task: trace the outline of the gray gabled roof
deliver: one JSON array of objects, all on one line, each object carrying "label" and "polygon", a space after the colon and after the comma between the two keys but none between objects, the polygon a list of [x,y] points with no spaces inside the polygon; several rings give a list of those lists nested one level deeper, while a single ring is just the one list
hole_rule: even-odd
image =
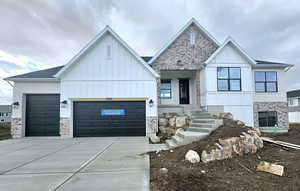
[{"label": "gray gabled roof", "polygon": [[300,97],[300,88],[299,90],[295,90],[287,92],[287,97],[289,98],[296,97]]},{"label": "gray gabled roof", "polygon": [[48,68],[50,69],[41,70],[33,72],[23,74],[9,77],[7,78],[5,78],[5,80],[9,80],[22,79],[48,79],[55,78],[54,75],[64,66],[57,66],[59,67]]},{"label": "gray gabled roof", "polygon": [[288,68],[293,66],[292,64],[288,64],[284,63],[274,62],[266,61],[256,60],[257,64],[255,67],[256,68]]},{"label": "gray gabled roof", "polygon": [[[4,79],[7,80],[13,80],[11,81],[18,79],[18,80],[27,79],[55,79],[54,75],[60,71],[64,66],[57,66],[59,67],[48,68],[48,69],[36,71],[19,75],[13,76]],[[142,56],[141,58],[146,62],[148,62],[153,57],[147,56]]]}]

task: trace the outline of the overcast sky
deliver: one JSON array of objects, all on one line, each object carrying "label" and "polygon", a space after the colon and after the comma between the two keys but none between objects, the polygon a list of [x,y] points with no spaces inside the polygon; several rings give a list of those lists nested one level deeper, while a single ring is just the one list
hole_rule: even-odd
[{"label": "overcast sky", "polygon": [[[232,0],[228,1],[212,0],[132,0],[28,0],[0,0],[0,78],[60,65],[63,65],[106,25],[110,25],[127,43],[141,55],[152,56],[189,20],[194,17],[221,43],[229,36],[233,37],[253,58],[290,63],[296,66],[288,72],[288,89],[300,88],[300,36],[300,1],[294,0],[263,0]],[[12,95],[11,87],[1,79],[0,86],[0,104],[10,104]]]}]

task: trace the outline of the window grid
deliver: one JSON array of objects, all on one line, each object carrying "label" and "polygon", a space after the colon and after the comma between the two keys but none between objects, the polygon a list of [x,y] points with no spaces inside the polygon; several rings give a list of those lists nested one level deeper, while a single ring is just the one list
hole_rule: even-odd
[{"label": "window grid", "polygon": [[[242,90],[241,83],[241,68],[239,67],[218,67],[217,70],[222,68],[223,69],[227,69],[228,77],[229,78],[219,78],[218,73],[217,71],[217,85],[218,91],[237,91],[237,92]],[[235,68],[239,69],[240,73],[240,78],[231,78],[230,75],[230,68]],[[232,90],[230,83],[230,81],[235,81],[233,80],[238,80],[239,82],[239,90]],[[227,86],[228,86],[227,90],[221,90],[219,86],[219,80],[226,80],[227,82]]]},{"label": "window grid", "polygon": [[278,116],[276,111],[261,111],[263,112],[258,112],[259,127],[274,127],[278,122]]},{"label": "window grid", "polygon": [[[260,93],[261,92],[263,93],[268,92],[278,92],[278,83],[277,72],[267,72],[259,71],[259,72],[264,73],[264,77],[265,79],[264,81],[260,81],[256,80],[256,75],[255,76],[255,87],[258,84],[264,84],[264,91],[262,91],[257,90],[257,87],[254,88],[256,88],[256,92]],[[267,78],[267,73],[275,73],[276,77],[276,81],[268,81]],[[268,90],[267,85],[269,83],[274,83],[276,87],[275,91]],[[255,74],[259,73],[257,72],[255,72]]]},{"label": "window grid", "polygon": [[[169,84],[169,88],[163,88],[165,87],[161,85],[160,88],[160,98],[165,99],[171,99],[172,95],[171,90],[171,80],[169,79],[162,79],[161,82],[161,84]],[[165,91],[169,92],[170,96],[162,96],[162,92]]]}]

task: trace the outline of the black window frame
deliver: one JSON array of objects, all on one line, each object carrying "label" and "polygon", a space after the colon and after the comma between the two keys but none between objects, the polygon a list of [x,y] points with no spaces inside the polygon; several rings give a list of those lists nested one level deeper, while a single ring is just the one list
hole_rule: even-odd
[{"label": "black window frame", "polygon": [[[241,92],[242,90],[242,84],[241,77],[242,79],[241,67],[217,67],[217,87],[218,91],[223,92]],[[230,68],[235,68],[239,69],[240,74],[240,78],[231,78],[230,75]],[[218,73],[218,69],[221,68],[226,68],[228,72],[228,78],[219,78]],[[232,80],[238,80],[240,85],[239,90],[231,90],[230,81]],[[219,80],[227,80],[228,89],[226,90],[221,90],[219,86]]]},{"label": "black window frame", "polygon": [[[277,71],[255,71],[255,92],[258,93],[274,93],[278,92],[278,76]],[[267,78],[267,73],[275,73],[276,75],[276,81],[268,81]],[[256,77],[256,73],[259,73],[257,72],[264,73],[265,79],[264,81],[257,81]],[[268,83],[275,83],[276,85],[276,90],[274,91],[268,91],[267,86]],[[264,84],[264,91],[258,91],[256,87],[256,84]]]},{"label": "black window frame", "polygon": [[[278,125],[278,115],[277,111],[259,111],[258,114],[258,119],[259,127],[274,127],[277,123]],[[267,123],[266,121],[267,125],[263,125],[261,124],[261,120],[264,120],[260,118],[263,118],[259,116],[261,115],[259,114],[262,114],[263,113],[267,116],[265,120],[267,121]],[[275,118],[276,118],[275,122],[271,121],[270,116],[271,118],[270,113],[275,113]],[[272,125],[273,124],[275,125]]]},{"label": "black window frame", "polygon": [[[169,83],[170,84],[170,88],[164,88],[162,89],[160,85],[160,95],[159,95],[161,99],[172,99],[172,80],[170,79],[161,79],[160,83],[162,84],[163,83]],[[170,97],[161,97],[161,90],[169,90],[170,92]],[[164,81],[169,81],[167,82],[162,82]]]}]

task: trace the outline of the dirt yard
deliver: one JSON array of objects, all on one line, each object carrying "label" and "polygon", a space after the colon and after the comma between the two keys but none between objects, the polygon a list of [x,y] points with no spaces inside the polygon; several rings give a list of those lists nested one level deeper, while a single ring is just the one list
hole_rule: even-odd
[{"label": "dirt yard", "polygon": [[5,127],[0,126],[0,140],[10,139],[11,137],[10,131],[10,127],[7,126],[9,125],[5,125]]},{"label": "dirt yard", "polygon": [[[223,127],[214,132],[211,136],[204,140],[187,145],[176,149],[172,152],[168,151],[164,151],[158,154],[154,153],[150,153],[151,163],[151,191],[198,191],[203,190],[216,191],[220,190],[225,191],[295,191],[300,189],[300,151],[296,150],[288,149],[270,144],[264,143],[264,148],[253,154],[248,154],[243,156],[221,161],[216,161],[205,164],[201,162],[194,164],[184,161],[184,157],[187,151],[191,149],[196,151],[201,155],[202,150],[208,147],[207,145],[212,144],[220,138],[239,136],[244,129],[236,126],[232,121],[226,120]],[[263,172],[257,172],[256,167],[260,161],[265,161],[279,164],[285,167],[283,176],[282,177]],[[300,144],[300,127],[293,126],[288,134],[280,135],[262,135],[275,138],[275,139],[296,144]],[[160,173],[160,168],[168,168],[167,174]]]}]

